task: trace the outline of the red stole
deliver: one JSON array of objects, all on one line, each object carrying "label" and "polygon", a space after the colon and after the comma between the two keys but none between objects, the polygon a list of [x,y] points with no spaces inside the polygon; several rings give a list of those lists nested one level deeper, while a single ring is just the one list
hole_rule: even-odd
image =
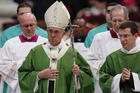
[{"label": "red stole", "polygon": [[20,35],[19,37],[22,43],[23,42],[37,42],[37,40],[39,36],[36,34],[30,39],[27,39],[27,38],[22,35],[24,34]]},{"label": "red stole", "polygon": [[112,38],[118,38],[118,36],[116,32],[112,29],[110,29],[110,33]]}]

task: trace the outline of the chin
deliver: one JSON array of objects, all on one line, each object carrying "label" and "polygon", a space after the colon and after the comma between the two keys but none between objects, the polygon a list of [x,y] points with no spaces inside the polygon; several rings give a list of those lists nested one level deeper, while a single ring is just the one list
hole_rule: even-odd
[{"label": "chin", "polygon": [[56,46],[56,44],[51,43],[51,45]]},{"label": "chin", "polygon": [[127,47],[125,46],[122,47],[127,50]]},{"label": "chin", "polygon": [[56,46],[59,44],[53,43],[51,43],[51,45]]}]

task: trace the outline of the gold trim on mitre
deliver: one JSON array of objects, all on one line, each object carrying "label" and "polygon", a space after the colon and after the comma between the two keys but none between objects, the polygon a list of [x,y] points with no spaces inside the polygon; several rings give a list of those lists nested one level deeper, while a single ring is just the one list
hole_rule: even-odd
[{"label": "gold trim on mitre", "polygon": [[47,25],[47,27],[54,27],[64,29],[66,28],[68,24],[70,19],[70,15],[64,4],[61,2],[56,1],[56,2],[49,7],[45,14],[45,21]]}]

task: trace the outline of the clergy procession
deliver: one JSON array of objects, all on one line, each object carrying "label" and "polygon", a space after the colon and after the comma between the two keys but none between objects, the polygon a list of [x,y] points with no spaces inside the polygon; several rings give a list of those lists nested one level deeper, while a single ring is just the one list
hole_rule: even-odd
[{"label": "clergy procession", "polygon": [[[0,36],[0,93],[140,93],[140,51],[139,24],[130,18],[130,12],[129,7],[115,2],[107,3],[107,1],[104,8],[105,14],[106,23],[100,25],[95,28],[92,23],[87,22],[82,16],[74,19],[71,14],[70,10],[64,2],[63,0],[56,0],[48,7],[43,15],[45,24],[45,29],[38,26],[39,22],[34,11],[30,0],[25,0],[25,2],[20,3],[17,7],[17,12],[16,16],[18,21],[16,25],[7,28],[3,30]],[[101,0],[93,0],[97,5],[97,1],[99,2]],[[90,4],[93,1],[89,0]]]}]

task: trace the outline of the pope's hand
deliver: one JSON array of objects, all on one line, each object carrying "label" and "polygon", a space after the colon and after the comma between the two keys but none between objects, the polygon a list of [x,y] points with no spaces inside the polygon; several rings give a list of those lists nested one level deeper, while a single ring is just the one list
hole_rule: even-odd
[{"label": "pope's hand", "polygon": [[38,77],[41,79],[56,79],[57,76],[59,72],[57,69],[51,69],[51,67],[48,68],[43,70],[38,73]]}]

